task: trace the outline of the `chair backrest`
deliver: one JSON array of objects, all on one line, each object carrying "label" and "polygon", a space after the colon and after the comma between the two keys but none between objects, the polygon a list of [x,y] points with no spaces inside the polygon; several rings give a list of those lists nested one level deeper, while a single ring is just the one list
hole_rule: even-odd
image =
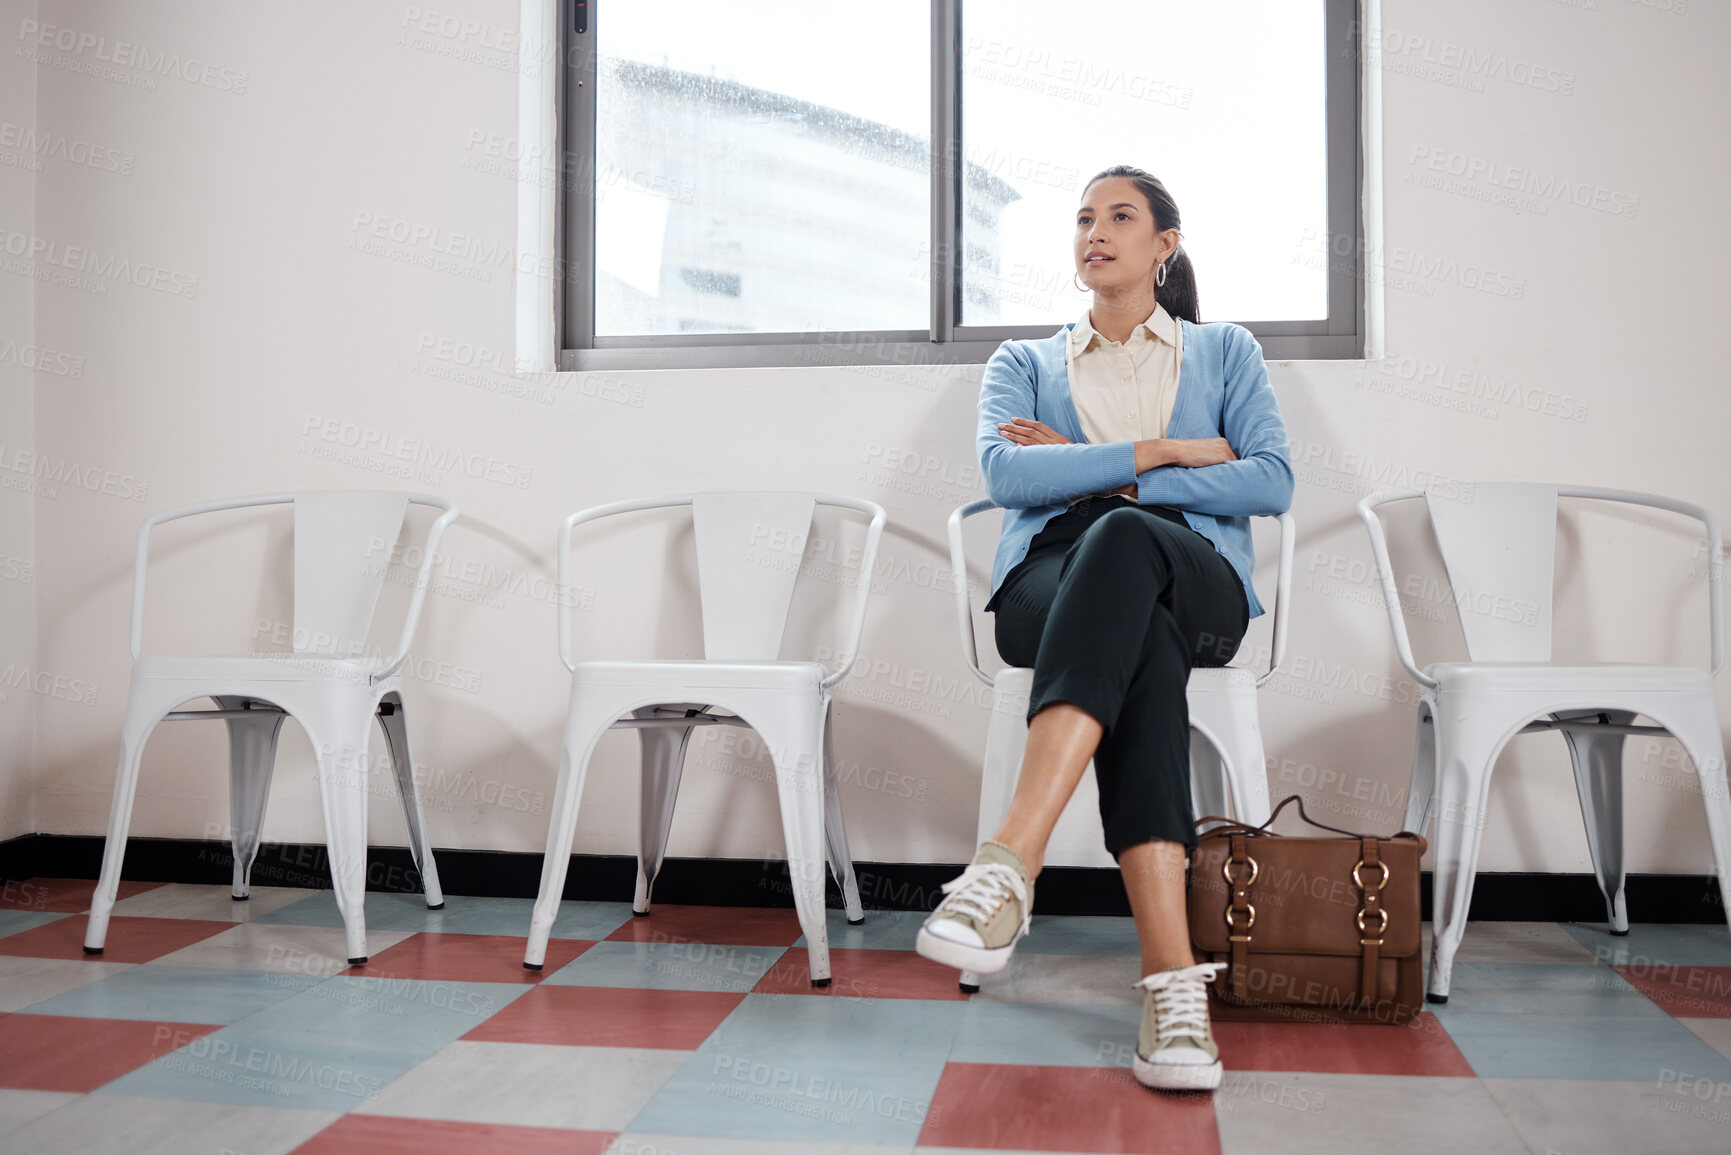
[{"label": "chair backrest", "polygon": [[350,658],[362,657],[394,546],[403,525],[409,501],[408,494],[383,491],[314,491],[294,496],[294,574],[293,651],[300,653]]},{"label": "chair backrest", "polygon": [[1480,483],[1456,497],[1429,490],[1424,495],[1471,661],[1547,662],[1551,659],[1554,572],[1558,487],[1538,483]]},{"label": "chair backrest", "polygon": [[711,492],[694,494],[691,499],[697,551],[705,651],[707,660],[776,661],[784,634],[795,583],[812,522],[815,500],[809,493],[773,492]]},{"label": "chair backrest", "polygon": [[[692,507],[707,661],[777,661],[816,505],[839,507],[871,515],[858,566],[859,585],[847,641],[835,670],[822,681],[825,690],[847,675],[858,656],[878,545],[887,516],[875,502],[839,494],[778,491],[713,491],[704,493],[619,501],[572,513],[562,524],[558,541],[558,588],[572,589],[571,534],[580,525],[617,514],[682,506]],[[571,601],[559,597],[559,650],[567,669],[577,669],[571,638]]]},{"label": "chair backrest", "polygon": [[[135,661],[142,655],[150,537],[154,528],[169,522],[223,511],[290,504],[294,514],[294,571],[292,641],[293,652],[329,657],[368,658],[371,678],[382,681],[400,669],[412,644],[431,575],[431,567],[444,529],[458,516],[458,507],[447,498],[419,493],[345,490],[266,494],[218,500],[162,511],[145,519],[139,529],[135,552],[130,650]],[[365,653],[366,642],[389,568],[391,556],[410,503],[443,511],[428,527],[395,653],[377,660]]]}]

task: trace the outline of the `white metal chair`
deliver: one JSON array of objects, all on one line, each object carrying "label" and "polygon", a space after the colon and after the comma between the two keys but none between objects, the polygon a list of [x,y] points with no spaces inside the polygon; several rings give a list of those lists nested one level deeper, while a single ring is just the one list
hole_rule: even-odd
[{"label": "white metal chair", "polygon": [[[1271,814],[1256,691],[1277,672],[1284,658],[1295,526],[1290,513],[1279,514],[1280,540],[1269,669],[1260,675],[1245,667],[1193,668],[1186,687],[1192,739],[1190,747],[1193,804],[1197,815],[1227,815],[1256,826]],[[1034,671],[1028,667],[1008,667],[991,677],[980,668],[967,575],[963,528],[965,518],[999,507],[985,498],[953,510],[947,524],[962,650],[974,675],[993,689],[977,827],[977,840],[989,839],[1009,813],[1028,737],[1027,711]],[[1117,868],[1117,863],[1105,849],[1100,836],[1097,787],[1091,762],[1053,832],[1047,863]],[[964,971],[960,979],[963,990],[977,990],[979,976]]]},{"label": "white metal chair", "polygon": [[[229,728],[234,898],[245,899],[271,783],[278,733],[285,717],[294,717],[305,728],[316,754],[333,889],[344,923],[350,964],[366,962],[364,914],[368,731],[375,715],[384,732],[410,834],[410,847],[431,910],[444,905],[416,790],[400,691],[402,669],[414,636],[437,544],[444,529],[459,513],[454,503],[440,497],[385,491],[310,491],[219,500],[158,513],[144,521],[137,538],[130,643],[134,664],[122,735],[122,745],[99,883],[94,894],[84,944],[85,954],[101,954],[120,879],[143,748],[157,722],[222,718]],[[150,531],[162,523],[214,512],[292,503],[294,520],[292,653],[243,657],[141,656]],[[420,568],[396,651],[388,657],[366,655],[365,642],[386,575],[383,559],[399,537],[410,503],[442,510],[428,530]],[[176,711],[176,707],[200,697],[213,699],[219,709]]]},{"label": "white metal chair", "polygon": [[[610,728],[637,728],[641,742],[640,839],[634,913],[648,915],[652,888],[663,861],[686,749],[694,726],[725,724],[754,728],[773,759],[796,912],[808,944],[811,980],[818,988],[830,984],[824,897],[825,856],[841,885],[848,922],[864,921],[835,782],[830,691],[850,670],[858,654],[885,511],[873,502],[844,496],[805,493],[716,491],[691,495],[622,501],[583,510],[565,519],[558,538],[559,589],[569,589],[570,534],[577,525],[615,514],[688,505],[692,508],[698,563],[705,657],[700,660],[573,661],[569,601],[559,599],[560,654],[574,677],[540,886],[524,960],[526,969],[541,970],[565,882],[588,762],[601,735]],[[777,661],[806,536],[817,504],[870,514],[849,641],[833,674],[818,662]]]},{"label": "white metal chair", "polygon": [[[1464,934],[1482,835],[1492,769],[1504,745],[1518,733],[1562,731],[1571,754],[1590,852],[1613,934],[1627,934],[1624,882],[1622,747],[1627,734],[1674,735],[1692,757],[1700,780],[1722,896],[1731,911],[1731,808],[1713,684],[1724,658],[1719,526],[1713,513],[1700,506],[1670,498],[1614,489],[1530,483],[1475,484],[1468,499],[1413,488],[1372,493],[1357,506],[1368,529],[1399,659],[1419,687],[1418,725],[1404,828],[1423,833],[1435,810],[1433,944],[1427,998],[1447,1002],[1453,958]],[[1552,662],[1552,602],[1557,498],[1601,499],[1667,510],[1697,519],[1706,527],[1712,572],[1708,583],[1711,668],[1605,663],[1562,665]],[[1470,660],[1415,665],[1377,506],[1424,497],[1467,645]],[[1655,726],[1631,725],[1637,714],[1654,720]]]}]

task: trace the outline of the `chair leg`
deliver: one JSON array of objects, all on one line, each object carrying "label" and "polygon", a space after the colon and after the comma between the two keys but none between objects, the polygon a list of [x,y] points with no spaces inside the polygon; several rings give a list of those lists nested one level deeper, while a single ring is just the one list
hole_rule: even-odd
[{"label": "chair leg", "polygon": [[1032,669],[1014,668],[1000,672],[994,692],[983,767],[976,841],[983,842],[995,834],[1010,811],[1028,738],[1027,712]]},{"label": "chair leg", "polygon": [[[1261,731],[1256,690],[1251,685],[1220,693],[1201,693],[1187,697],[1187,706],[1193,726],[1191,738],[1193,784],[1195,778],[1199,745],[1214,747],[1215,769],[1223,791],[1232,804],[1231,817],[1253,826],[1262,824],[1271,816],[1266,759]],[[1213,743],[1196,732],[1195,725],[1216,737]],[[1227,814],[1226,810],[1197,811],[1198,819],[1205,813]]]},{"label": "chair leg", "polygon": [[1666,717],[1655,719],[1677,737],[1694,763],[1701,788],[1723,907],[1731,918],[1731,784],[1728,780],[1724,745],[1714,698],[1709,694],[1692,700],[1680,709],[1670,711]]},{"label": "chair leg", "polygon": [[[1624,734],[1611,732],[1565,730],[1564,735],[1570,752],[1591,856],[1597,881],[1606,902],[1610,933],[1625,936],[1629,929],[1624,890],[1625,874],[1623,776]],[[1565,710],[1552,713],[1554,719],[1591,718],[1602,715],[1605,721],[1625,726],[1635,719],[1635,712],[1619,710]]]},{"label": "chair leg", "polygon": [[756,711],[741,710],[761,735],[773,758],[791,883],[799,922],[806,938],[812,986],[825,988],[830,982],[824,888],[824,805],[823,774],[820,766],[822,715],[803,699],[782,695],[772,700],[766,695]]},{"label": "chair leg", "polygon": [[846,918],[850,926],[864,923],[863,911],[842,812],[833,739],[833,702],[826,699],[823,723],[823,783],[825,806],[824,822],[829,863],[841,890]]},{"label": "chair leg", "polygon": [[364,902],[366,889],[368,752],[373,710],[370,700],[333,692],[293,711],[308,731],[315,747],[330,869],[335,898],[344,923],[349,965],[360,965],[367,960]]},{"label": "chair leg", "polygon": [[445,904],[415,779],[404,709],[400,693],[393,691],[385,694],[379,704],[377,718],[385,739],[409,836],[409,846],[416,869],[421,878],[427,907],[433,910],[442,909]]},{"label": "chair leg", "polygon": [[[1025,667],[1012,667],[1001,671],[996,679],[983,763],[976,836],[978,842],[984,842],[995,834],[1009,813],[1028,739],[1027,709],[1029,705],[1032,670]],[[982,975],[963,970],[957,982],[962,993],[978,993]]]},{"label": "chair leg", "polygon": [[[639,916],[650,913],[652,888],[663,863],[686,753],[694,726],[640,727],[637,731],[641,747],[640,804],[640,844],[633,912]],[[634,716],[641,718],[654,717],[660,706],[650,705],[633,710]],[[677,704],[680,709],[705,710],[703,703]]]},{"label": "chair leg", "polygon": [[[243,900],[249,898],[249,875],[259,847],[263,819],[269,796],[279,735],[285,714],[273,709],[260,711],[253,717],[230,716],[226,720],[230,749],[231,813],[231,837],[233,852],[232,899]],[[239,710],[258,700],[245,697],[225,695],[212,698],[224,710]]]},{"label": "chair leg", "polygon": [[99,879],[93,895],[83,946],[84,954],[99,955],[103,952],[106,934],[120,879],[143,749],[152,726],[148,713],[134,697],[129,699],[127,714],[122,733],[122,745],[111,806],[111,813]]},{"label": "chair leg", "polygon": [[1432,809],[1437,769],[1435,728],[1432,705],[1427,702],[1420,702],[1416,723],[1413,759],[1402,830],[1425,835]]},{"label": "chair leg", "polygon": [[1197,820],[1210,815],[1235,816],[1239,810],[1233,803],[1227,762],[1210,736],[1201,730],[1192,728],[1189,737],[1189,762],[1193,813]]},{"label": "chair leg", "polygon": [[550,933],[558,914],[578,820],[579,804],[591,751],[601,732],[608,728],[616,717],[589,694],[574,694],[568,715],[553,802],[549,819],[549,832],[537,898],[533,910],[524,959],[525,969],[542,970]]},{"label": "chair leg", "polygon": [[1485,810],[1497,737],[1482,720],[1487,716],[1486,711],[1458,707],[1437,710],[1436,744],[1439,799],[1434,840],[1432,960],[1426,995],[1430,1002],[1445,1003],[1449,992],[1453,958],[1464,935],[1485,821]]}]

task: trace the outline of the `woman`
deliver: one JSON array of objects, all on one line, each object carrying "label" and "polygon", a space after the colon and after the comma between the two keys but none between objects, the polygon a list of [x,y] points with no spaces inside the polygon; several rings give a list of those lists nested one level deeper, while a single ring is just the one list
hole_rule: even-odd
[{"label": "woman", "polygon": [[1088,182],[1076,220],[1074,261],[1094,300],[1084,317],[1042,340],[1004,341],[986,364],[981,390],[978,444],[988,494],[1006,510],[988,603],[1000,655],[1013,666],[1033,666],[1028,742],[1010,813],[918,932],[918,953],[961,969],[989,973],[1003,968],[1028,922],[1047,840],[1091,757],[1095,763],[1106,846],[1120,864],[1140,941],[1144,1006],[1133,1070],[1142,1084],[1165,1089],[1215,1089],[1222,1071],[1208,1022],[1205,987],[1221,964],[1196,964],[1189,950],[1185,884],[1186,853],[1197,845],[1189,782],[1186,688],[1191,667],[1226,665],[1261,606],[1250,581],[1254,563],[1248,517],[1288,510],[1293,486],[1286,435],[1257,341],[1241,325],[1200,323],[1193,269],[1182,248],[1178,208],[1161,182],[1141,169],[1118,165]]}]

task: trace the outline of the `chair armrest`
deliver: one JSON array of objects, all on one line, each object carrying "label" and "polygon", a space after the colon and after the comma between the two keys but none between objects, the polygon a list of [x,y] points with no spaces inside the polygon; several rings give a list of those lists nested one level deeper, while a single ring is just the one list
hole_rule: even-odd
[{"label": "chair armrest", "polygon": [[279,504],[293,504],[295,494],[284,493],[215,500],[163,511],[148,517],[141,526],[137,536],[130,630],[130,653],[135,662],[141,658],[149,539],[150,532],[155,526],[188,517],[240,508]]},{"label": "chair armrest", "polygon": [[1358,512],[1367,528],[1399,659],[1411,677],[1421,685],[1436,688],[1438,682],[1418,668],[1413,657],[1382,526],[1374,510],[1377,506],[1394,501],[1424,497],[1424,491],[1418,488],[1375,492],[1366,496],[1357,505]]},{"label": "chair armrest", "polygon": [[570,672],[575,672],[575,662],[571,645],[571,608],[569,595],[571,587],[570,546],[572,532],[578,525],[604,517],[654,508],[664,508],[691,504],[691,495],[624,500],[593,507],[571,514],[562,522],[557,541],[557,575],[556,598],[558,603],[559,649],[561,660]]},{"label": "chair armrest", "polygon": [[407,496],[410,503],[424,505],[441,510],[441,514],[430,527],[423,548],[423,561],[418,571],[400,640],[396,652],[387,664],[370,674],[370,680],[376,683],[392,676],[404,665],[414,638],[425,598],[438,545],[445,529],[459,514],[458,506],[447,499],[431,495],[411,494]]},{"label": "chair armrest", "polygon": [[1260,688],[1277,673],[1284,660],[1287,638],[1289,616],[1287,609],[1290,603],[1292,566],[1295,537],[1295,524],[1289,511],[1276,516],[1280,526],[1280,541],[1278,557],[1276,592],[1273,608],[1273,631],[1269,669],[1256,679],[1255,685]]},{"label": "chair armrest", "polygon": [[1717,677],[1724,663],[1723,597],[1724,569],[1721,534],[1717,518],[1713,512],[1700,505],[1659,495],[1615,489],[1580,486],[1557,486],[1557,493],[1561,496],[1608,500],[1651,507],[1681,514],[1702,522],[1707,533],[1708,547],[1708,574],[1710,667],[1712,675]]},{"label": "chair armrest", "polygon": [[861,561],[860,589],[848,642],[837,668],[821,681],[822,688],[828,689],[847,676],[859,655],[869,598],[871,583],[875,570],[875,558],[886,517],[885,510],[879,505],[868,500],[843,495],[817,494],[813,499],[819,504],[851,509],[870,515],[871,519]]},{"label": "chair armrest", "polygon": [[993,686],[996,681],[980,667],[967,575],[967,563],[963,533],[963,523],[967,517],[1000,507],[989,498],[977,500],[953,510],[948,519],[947,530],[950,554],[952,588],[955,599],[963,655],[974,675],[987,686]]}]

